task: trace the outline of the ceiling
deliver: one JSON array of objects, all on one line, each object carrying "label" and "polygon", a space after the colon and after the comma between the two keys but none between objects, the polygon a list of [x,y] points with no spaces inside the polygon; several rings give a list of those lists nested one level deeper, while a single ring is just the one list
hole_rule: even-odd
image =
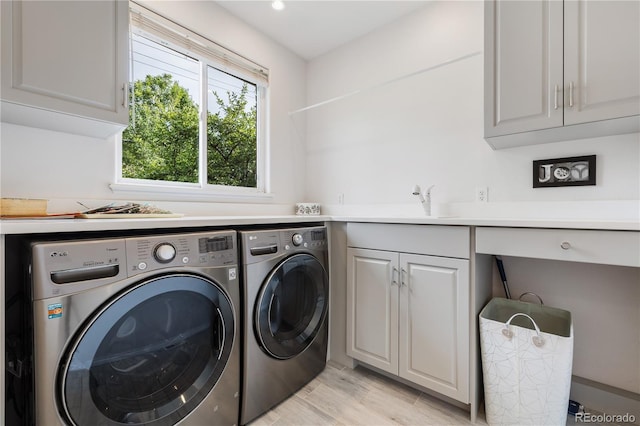
[{"label": "ceiling", "polygon": [[285,8],[279,12],[273,9],[269,0],[255,1],[215,1],[221,6],[240,19],[305,59],[310,60],[332,50],[392,21],[423,7],[429,1],[379,0],[375,1],[361,0],[284,0]]}]

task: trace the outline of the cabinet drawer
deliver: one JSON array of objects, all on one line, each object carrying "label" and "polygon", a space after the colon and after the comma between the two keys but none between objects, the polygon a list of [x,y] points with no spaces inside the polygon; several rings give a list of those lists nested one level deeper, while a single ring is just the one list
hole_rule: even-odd
[{"label": "cabinet drawer", "polygon": [[416,225],[392,224],[363,223],[352,222],[347,224],[347,243],[349,247],[383,250],[391,251],[468,259],[470,255],[470,228],[463,226]]},{"label": "cabinet drawer", "polygon": [[640,232],[627,231],[545,229],[498,228],[479,227],[476,231],[476,249],[478,253],[569,261],[626,266],[640,267]]}]

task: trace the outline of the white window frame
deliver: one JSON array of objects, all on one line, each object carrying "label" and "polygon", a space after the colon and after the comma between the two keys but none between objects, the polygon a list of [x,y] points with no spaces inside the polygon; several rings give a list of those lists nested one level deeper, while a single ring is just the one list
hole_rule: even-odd
[{"label": "white window frame", "polygon": [[[131,14],[130,31],[198,60],[200,65],[201,91],[200,95],[199,164],[199,183],[161,181],[129,178],[122,177],[122,134],[117,134],[115,144],[115,178],[110,187],[114,193],[126,195],[160,197],[165,200],[220,201],[248,202],[268,200],[274,198],[270,191],[270,184],[268,126],[269,105],[268,76],[267,69],[197,34],[192,32],[133,2],[130,2]],[[206,183],[207,154],[206,139],[206,119],[208,110],[207,81],[207,66],[221,70],[256,85],[257,107],[256,169],[256,188],[214,185]]]}]

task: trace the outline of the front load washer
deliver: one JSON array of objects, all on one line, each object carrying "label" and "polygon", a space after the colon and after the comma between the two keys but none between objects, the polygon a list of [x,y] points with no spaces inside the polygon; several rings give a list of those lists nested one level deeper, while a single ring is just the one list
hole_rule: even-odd
[{"label": "front load washer", "polygon": [[244,425],[287,398],[306,384],[324,369],[327,355],[329,286],[328,275],[328,243],[326,226],[293,229],[248,231],[240,232],[243,266],[244,345],[241,412],[240,423]]},{"label": "front load washer", "polygon": [[31,268],[34,350],[33,355],[34,415],[35,425],[174,425],[236,425],[239,417],[240,363],[238,330],[239,286],[235,230],[149,236],[31,243]]}]

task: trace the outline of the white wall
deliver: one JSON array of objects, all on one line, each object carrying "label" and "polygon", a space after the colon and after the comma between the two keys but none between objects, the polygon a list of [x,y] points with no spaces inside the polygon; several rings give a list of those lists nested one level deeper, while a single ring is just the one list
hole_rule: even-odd
[{"label": "white wall", "polygon": [[[233,16],[213,2],[195,1],[152,1],[143,4],[200,34],[269,68],[272,95],[270,99],[270,143],[271,190],[275,195],[271,203],[290,205],[303,198],[305,189],[303,168],[304,152],[299,135],[292,131],[288,112],[305,102],[306,63],[294,54],[268,39]],[[114,195],[108,185],[115,181],[115,139],[102,140],[2,123],[0,137],[0,192],[3,197],[23,197],[78,200],[105,199],[121,199],[123,195]],[[144,199],[158,199],[157,194]]]},{"label": "white wall", "polygon": [[[483,59],[481,55],[289,117],[290,111],[356,90],[369,87],[483,49],[483,2],[433,2],[425,8],[307,64],[210,1],[151,1],[143,4],[244,55],[271,69],[270,157],[273,204],[290,204],[303,199],[334,205],[342,193],[347,204],[418,204],[409,191],[414,184],[433,185],[435,203],[472,202],[476,185],[488,186],[490,202],[582,200],[640,200],[640,145],[636,134],[492,151],[482,138]],[[2,123],[0,137],[0,192],[3,197],[28,197],[76,199],[120,199],[107,186],[115,180],[115,141],[94,139],[12,125]],[[596,187],[531,189],[531,160],[585,154],[598,154],[598,178]]]},{"label": "white wall", "polygon": [[[516,299],[526,292],[532,292],[540,296],[546,305],[562,308],[571,312],[574,334],[573,374],[582,377],[640,394],[640,332],[638,328],[640,321],[640,268],[622,267],[608,265],[586,264],[538,259],[528,259],[503,256],[511,296]],[[504,297],[502,284],[496,273],[494,285],[494,296]],[[538,303],[535,298],[527,296],[524,300]],[[616,362],[610,362],[613,355]]]},{"label": "white wall", "polygon": [[[483,49],[483,3],[478,1],[430,2],[424,9],[310,62],[308,69],[308,105],[369,87],[373,89],[297,114],[295,120],[307,120],[307,199],[334,206],[343,193],[345,206],[376,204],[375,212],[393,211],[388,205],[413,206],[415,214],[421,214],[417,200],[410,194],[413,184],[436,185],[433,194],[434,202],[473,204],[476,186],[489,186],[489,204],[522,204],[534,210],[565,200],[595,202],[640,199],[640,146],[638,134],[623,135],[493,151],[483,139],[483,59],[481,55],[383,86],[379,84]],[[547,304],[572,311],[575,329],[575,374],[635,392],[640,392],[638,357],[640,350],[637,331],[640,301],[638,269],[512,258],[507,258],[506,263],[514,297],[528,290],[539,293]],[[532,160],[540,159],[597,154],[597,186],[532,189]],[[562,212],[550,212],[544,217],[569,217]],[[611,348],[615,348],[617,362],[610,363]],[[631,205],[638,217],[637,202]],[[504,296],[498,288],[494,295]]]},{"label": "white wall", "polygon": [[[573,200],[640,200],[640,147],[638,134],[616,136],[493,151],[483,139],[483,55],[477,56],[380,87],[376,85],[483,49],[483,3],[478,1],[432,2],[423,9],[310,62],[308,72],[309,106],[362,88],[375,87],[359,94],[300,113],[308,120],[307,199],[327,204],[337,204],[339,194],[344,194],[344,204],[418,204],[410,192],[415,183],[425,186],[436,184],[433,193],[434,202],[474,202],[475,186],[488,186],[490,202],[533,202]],[[532,189],[532,160],[590,154],[597,154],[597,186],[585,187]]]}]

